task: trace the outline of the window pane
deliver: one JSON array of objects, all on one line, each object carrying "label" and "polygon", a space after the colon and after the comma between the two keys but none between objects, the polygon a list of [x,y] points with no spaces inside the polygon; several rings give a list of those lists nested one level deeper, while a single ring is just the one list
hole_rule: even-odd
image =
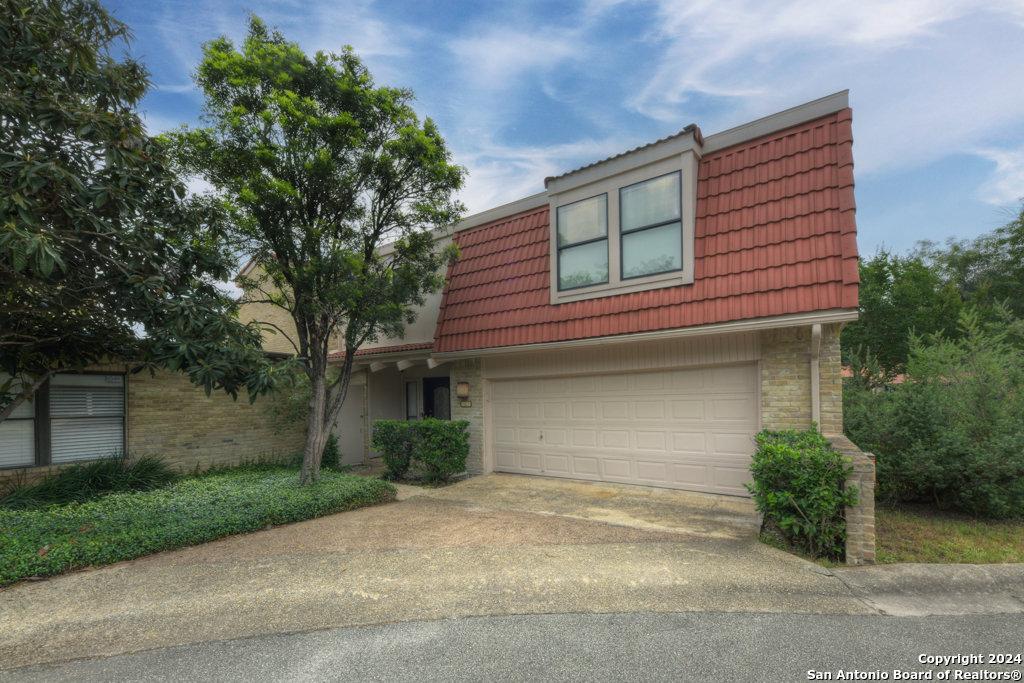
[{"label": "window pane", "polygon": [[31,466],[35,465],[35,444],[34,440],[35,424],[34,419],[13,419],[9,418],[0,424],[0,467]]},{"label": "window pane", "polygon": [[680,173],[674,173],[620,189],[621,230],[626,231],[681,218],[681,206]]},{"label": "window pane", "polygon": [[623,277],[627,278],[680,269],[682,265],[681,234],[681,223],[676,223],[623,235],[622,240],[622,253]]},{"label": "window pane", "polygon": [[557,218],[558,245],[562,246],[607,236],[607,195],[602,195],[557,208]]},{"label": "window pane", "polygon": [[51,420],[51,462],[56,464],[81,460],[97,459],[124,451],[123,417],[101,417],[99,418],[63,418]]},{"label": "window pane", "polygon": [[577,247],[573,247],[560,250],[559,255],[559,289],[566,289],[588,285],[608,282],[608,257],[607,240],[601,240]]},{"label": "window pane", "polygon": [[417,420],[417,413],[418,404],[417,397],[417,382],[406,382],[406,399],[407,407],[406,411],[407,415],[407,420]]}]

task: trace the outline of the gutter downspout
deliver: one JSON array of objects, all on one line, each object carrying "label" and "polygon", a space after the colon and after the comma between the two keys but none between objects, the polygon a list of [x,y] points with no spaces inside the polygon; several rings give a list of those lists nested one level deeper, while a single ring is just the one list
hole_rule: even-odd
[{"label": "gutter downspout", "polygon": [[811,329],[811,410],[812,414],[811,418],[820,434],[821,429],[820,425],[821,421],[819,356],[821,340],[822,328],[821,324],[814,324]]}]

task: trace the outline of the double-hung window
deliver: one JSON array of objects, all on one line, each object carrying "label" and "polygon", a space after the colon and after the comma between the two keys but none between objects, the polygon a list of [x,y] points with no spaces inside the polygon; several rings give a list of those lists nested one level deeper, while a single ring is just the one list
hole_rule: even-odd
[{"label": "double-hung window", "polygon": [[675,172],[621,188],[619,193],[622,280],[679,270],[683,267],[682,248],[681,173]]},{"label": "double-hung window", "polygon": [[608,222],[607,193],[558,207],[557,217],[558,287],[560,291],[593,285],[607,283],[609,274],[608,239]]}]

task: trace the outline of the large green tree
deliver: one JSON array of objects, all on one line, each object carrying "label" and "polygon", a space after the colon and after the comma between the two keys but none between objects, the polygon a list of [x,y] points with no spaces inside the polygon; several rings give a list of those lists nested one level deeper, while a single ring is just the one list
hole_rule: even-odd
[{"label": "large green tree", "polygon": [[869,356],[890,376],[905,369],[910,353],[912,332],[922,335],[943,331],[955,337],[958,330],[957,322],[961,305],[961,299],[955,286],[942,280],[940,270],[917,256],[898,256],[881,248],[873,257],[860,261],[859,319],[846,327],[842,333],[844,364],[850,364],[855,354],[863,358]]},{"label": "large green tree", "polygon": [[[180,165],[211,183],[231,216],[230,245],[261,267],[241,282],[249,301],[267,303],[285,310],[295,323],[294,337],[285,330],[311,386],[308,427],[300,482],[316,481],[324,444],[346,398],[356,349],[379,336],[400,337],[426,295],[443,286],[442,268],[458,253],[454,248],[436,249],[435,235],[455,225],[463,209],[453,196],[461,186],[466,172],[455,164],[436,126],[429,118],[421,123],[411,106],[411,90],[377,86],[359,58],[347,47],[339,55],[320,52],[311,57],[253,16],[240,51],[225,37],[207,43],[195,77],[206,98],[202,129],[183,127],[167,137]],[[337,377],[328,380],[327,356],[337,339],[346,355]]]},{"label": "large green tree", "polygon": [[0,0],[0,369],[12,377],[0,385],[0,422],[55,372],[110,362],[137,362],[135,369],[162,367],[186,371],[197,385],[236,394],[245,386],[252,398],[271,389],[288,368],[268,362],[260,350],[260,330],[232,318],[234,302],[215,285],[229,276],[232,261],[220,237],[224,217],[222,208],[209,201],[185,198],[185,187],[167,163],[165,146],[147,135],[136,109],[151,83],[145,66],[127,57],[115,58],[111,52],[132,40],[129,28],[112,17],[98,2],[85,0]]}]

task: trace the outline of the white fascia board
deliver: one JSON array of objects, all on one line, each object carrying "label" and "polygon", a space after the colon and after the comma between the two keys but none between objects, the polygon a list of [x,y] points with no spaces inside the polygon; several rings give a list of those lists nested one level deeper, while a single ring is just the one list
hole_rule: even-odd
[{"label": "white fascia board", "polygon": [[703,150],[694,137],[694,131],[658,143],[655,143],[579,170],[550,181],[546,191],[551,195],[555,195],[645,166],[693,150],[699,159]]},{"label": "white fascia board", "polygon": [[[408,361],[410,360],[422,362],[430,358],[432,352],[429,348],[420,350],[399,352],[391,352],[376,354],[369,353],[365,354],[359,354],[354,362],[364,364],[375,363],[379,361],[393,365],[400,361]],[[328,359],[328,364],[340,364],[344,362],[344,356],[340,356]]]},{"label": "white fascia board", "polygon": [[433,358],[440,360],[451,360],[493,355],[501,355],[611,344],[618,344],[679,338],[767,330],[811,325],[850,322],[858,319],[858,309],[831,309],[832,310],[769,317],[641,333],[555,342],[491,348],[433,354]]},{"label": "white fascia board", "polygon": [[703,154],[709,153],[751,140],[841,111],[849,107],[849,90],[842,91],[816,100],[757,120],[704,138]]}]

